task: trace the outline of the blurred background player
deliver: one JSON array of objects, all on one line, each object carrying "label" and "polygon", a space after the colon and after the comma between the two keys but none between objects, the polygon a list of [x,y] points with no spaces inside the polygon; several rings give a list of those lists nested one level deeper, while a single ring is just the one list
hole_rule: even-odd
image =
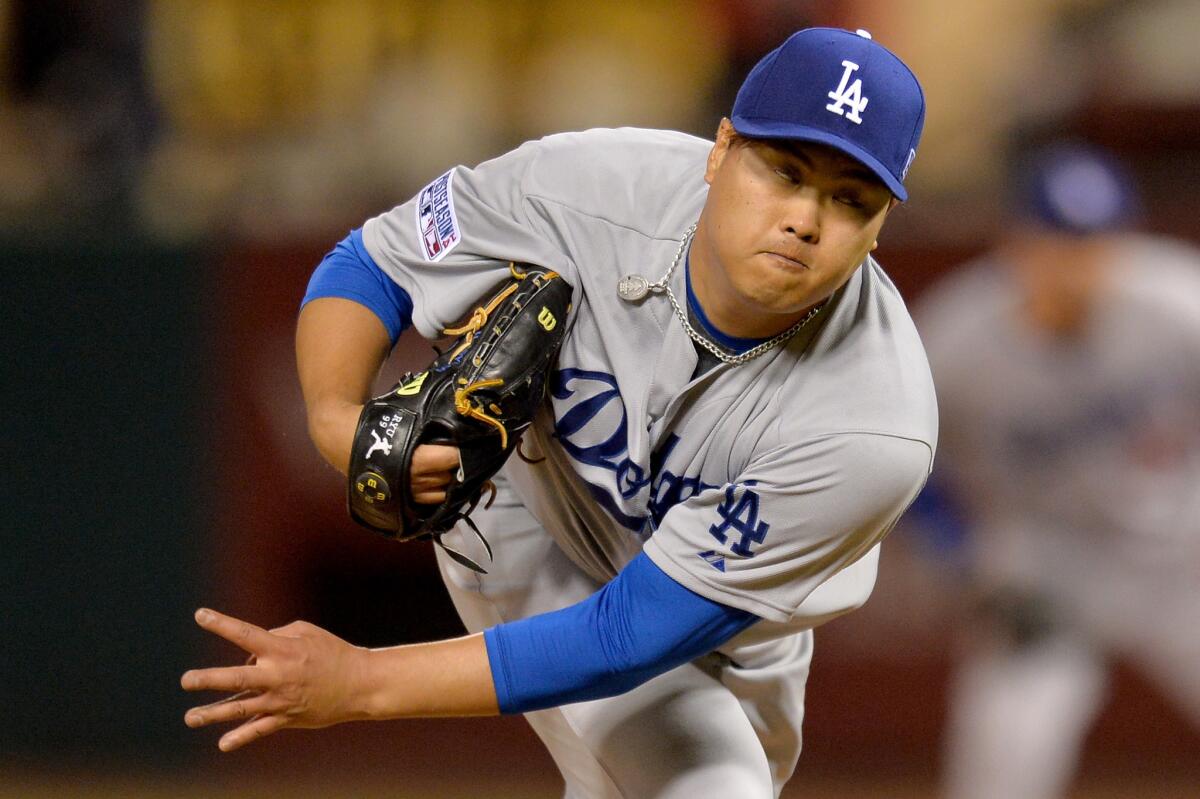
[{"label": "blurred background player", "polygon": [[956,271],[927,293],[915,315],[930,356],[939,402],[943,440],[935,475],[942,509],[953,508],[967,524],[966,555],[977,619],[950,690],[950,713],[946,734],[945,793],[951,799],[1037,799],[1062,795],[1076,766],[1084,737],[1105,701],[1109,657],[1126,657],[1200,726],[1200,447],[1200,253],[1173,241],[1123,231],[1138,207],[1130,182],[1115,161],[1083,145],[1057,143],[1020,159],[1016,211],[1002,243],[990,253]]}]

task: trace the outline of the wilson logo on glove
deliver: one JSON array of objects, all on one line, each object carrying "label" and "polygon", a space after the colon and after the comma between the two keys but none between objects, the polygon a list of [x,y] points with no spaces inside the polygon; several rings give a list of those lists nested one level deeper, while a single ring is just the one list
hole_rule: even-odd
[{"label": "wilson logo on glove", "polygon": [[406,382],[402,381],[395,390],[395,394],[399,396],[414,396],[420,392],[425,381],[428,376],[428,371],[417,374]]}]

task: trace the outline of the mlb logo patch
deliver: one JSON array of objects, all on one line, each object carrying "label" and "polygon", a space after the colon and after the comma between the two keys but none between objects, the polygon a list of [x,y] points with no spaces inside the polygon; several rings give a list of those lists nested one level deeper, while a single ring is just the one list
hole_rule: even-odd
[{"label": "mlb logo patch", "polygon": [[450,170],[426,186],[419,194],[416,208],[418,235],[421,241],[426,260],[436,262],[446,256],[462,240],[453,204],[452,185],[454,170]]}]

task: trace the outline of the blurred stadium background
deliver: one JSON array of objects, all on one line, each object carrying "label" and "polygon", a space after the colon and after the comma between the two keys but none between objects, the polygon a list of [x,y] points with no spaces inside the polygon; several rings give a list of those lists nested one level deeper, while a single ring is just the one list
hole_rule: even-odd
[{"label": "blurred stadium background", "polygon": [[[327,249],[366,217],[392,207],[453,163],[474,163],[547,132],[601,125],[663,126],[711,136],[749,65],[793,30],[813,23],[865,29],[912,64],[927,89],[930,114],[907,205],[890,223],[878,254],[908,298],[990,242],[1001,220],[1005,151],[1029,131],[1052,129],[1084,137],[1118,152],[1146,191],[1146,228],[1200,242],[1194,199],[1200,184],[1200,7],[1194,0],[811,0],[653,0],[595,3],[556,0],[0,0],[0,256],[9,289],[3,292],[5,479],[0,562],[0,796],[555,796],[558,783],[552,764],[520,720],[410,722],[283,734],[231,757],[215,752],[216,732],[186,730],[180,672],[235,655],[193,628],[190,611],[202,602],[273,626],[302,616],[360,644],[401,643],[459,631],[425,547],[394,547],[353,527],[344,514],[341,482],[308,444],[291,351],[292,325],[308,274]],[[891,538],[875,597],[866,608],[819,631],[801,767],[784,796],[933,797],[951,645],[964,623],[953,564],[929,540],[901,527]],[[1113,699],[1090,738],[1076,787],[1079,797],[1200,796],[1200,736],[1132,670],[1119,669]]]}]

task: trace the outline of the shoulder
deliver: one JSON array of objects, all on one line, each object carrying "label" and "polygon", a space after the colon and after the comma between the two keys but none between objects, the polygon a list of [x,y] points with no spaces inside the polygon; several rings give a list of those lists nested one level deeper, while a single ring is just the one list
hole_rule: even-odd
[{"label": "shoulder", "polygon": [[705,191],[704,164],[713,142],[675,131],[632,128],[598,129],[556,134],[524,145],[533,160],[523,189],[528,202],[564,206],[575,212],[654,234],[664,215],[661,209],[693,200]]},{"label": "shoulder", "polygon": [[785,440],[829,433],[873,433],[915,440],[932,448],[936,442],[937,414],[932,377],[923,346],[900,293],[877,262],[869,258],[837,296],[824,325],[801,359],[803,368],[793,369],[782,394],[791,408],[781,410],[780,435]]},{"label": "shoulder", "polygon": [[586,169],[603,168],[625,165],[630,163],[661,164],[669,169],[675,161],[693,165],[696,159],[705,157],[712,146],[711,141],[677,131],[624,127],[620,128],[597,128],[581,131],[552,134],[526,144],[537,151],[543,163],[554,163],[586,156],[587,160],[570,162],[573,167]]},{"label": "shoulder", "polygon": [[1185,316],[1192,320],[1200,319],[1200,251],[1188,244],[1174,239],[1142,235],[1135,235],[1122,238],[1114,248],[1115,267],[1121,276],[1113,283],[1121,301],[1129,304],[1128,309],[1135,313],[1163,313]]},{"label": "shoulder", "polygon": [[600,188],[592,184],[597,179],[620,183],[622,187],[656,185],[661,181],[675,182],[690,178],[703,179],[703,165],[713,142],[676,131],[633,128],[597,128],[583,131],[558,133],[528,141],[513,149],[472,167],[458,166],[456,171],[485,184],[513,180],[520,182],[526,192],[554,195],[598,194]]}]

